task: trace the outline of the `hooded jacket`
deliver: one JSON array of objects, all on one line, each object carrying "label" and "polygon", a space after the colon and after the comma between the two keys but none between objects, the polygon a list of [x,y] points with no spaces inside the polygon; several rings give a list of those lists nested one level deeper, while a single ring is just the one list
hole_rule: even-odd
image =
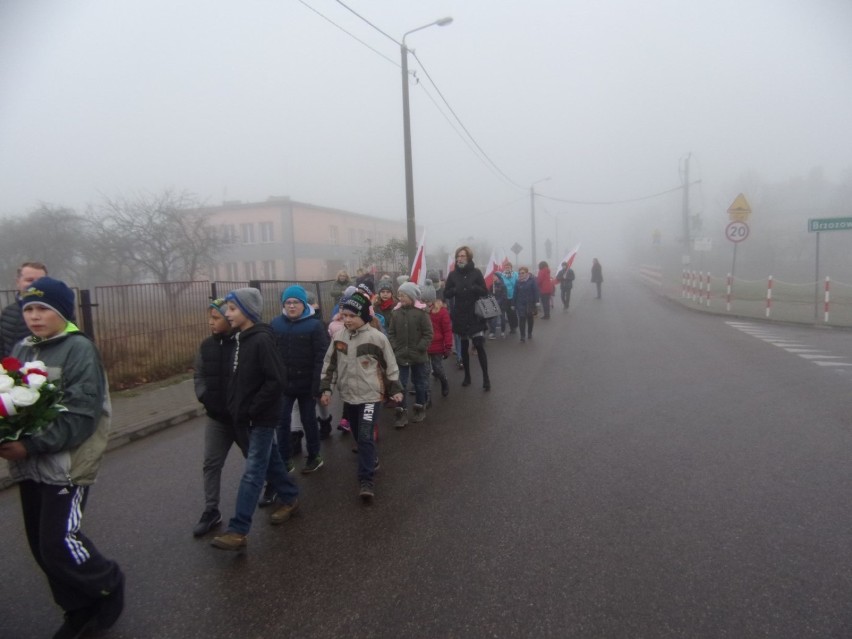
[{"label": "hooded jacket", "polygon": [[259,323],[235,335],[235,348],[231,378],[228,388],[228,408],[236,427],[276,427],[280,415],[280,404],[286,381],[286,372],[277,349],[271,327],[267,324]]},{"label": "hooded jacket", "polygon": [[65,332],[44,340],[30,336],[15,346],[13,356],[23,362],[40,360],[47,366],[48,379],[59,385],[62,392],[61,404],[67,409],[37,434],[20,439],[27,452],[26,459],[9,462],[10,475],[16,481],[30,480],[47,484],[62,485],[88,485],[94,483],[108,440],[111,410],[107,379],[96,346],[69,321]]},{"label": "hooded jacket", "polygon": [[403,392],[399,381],[399,368],[389,341],[383,333],[367,324],[352,332],[344,327],[335,334],[324,359],[320,392],[331,391],[334,384],[343,401],[350,404],[361,404],[379,402],[388,397]]},{"label": "hooded jacket", "polygon": [[318,398],[320,381],[324,357],[328,347],[329,339],[325,328],[312,307],[306,306],[302,316],[292,320],[283,313],[272,320],[271,325],[277,349],[286,369],[286,379],[284,394],[289,396],[308,395]]},{"label": "hooded jacket", "polygon": [[29,336],[30,332],[24,320],[19,300],[17,295],[16,300],[5,307],[0,314],[0,356],[4,357],[11,354],[15,345],[23,339]]}]

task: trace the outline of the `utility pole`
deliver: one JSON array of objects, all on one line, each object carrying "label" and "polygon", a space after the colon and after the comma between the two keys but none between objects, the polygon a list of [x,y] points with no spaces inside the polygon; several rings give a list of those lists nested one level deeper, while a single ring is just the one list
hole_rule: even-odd
[{"label": "utility pole", "polygon": [[689,163],[692,153],[688,153],[684,161],[683,178],[683,201],[682,205],[683,227],[684,260],[685,264],[691,262],[690,226],[689,221]]},{"label": "utility pole", "polygon": [[536,240],[535,217],[535,196],[534,185],[530,187],[530,198],[531,220],[531,240],[532,262],[530,266],[531,271],[536,268]]}]

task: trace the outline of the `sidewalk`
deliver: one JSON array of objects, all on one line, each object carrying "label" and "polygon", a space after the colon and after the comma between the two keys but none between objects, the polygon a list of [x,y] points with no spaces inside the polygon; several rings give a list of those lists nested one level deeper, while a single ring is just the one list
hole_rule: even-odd
[{"label": "sidewalk", "polygon": [[[111,397],[113,410],[111,434],[107,450],[111,450],[166,428],[191,419],[203,413],[203,409],[195,397],[192,378],[168,385],[158,384],[151,384],[120,393],[113,393]],[[0,460],[0,489],[7,488],[12,485],[5,460]]]}]

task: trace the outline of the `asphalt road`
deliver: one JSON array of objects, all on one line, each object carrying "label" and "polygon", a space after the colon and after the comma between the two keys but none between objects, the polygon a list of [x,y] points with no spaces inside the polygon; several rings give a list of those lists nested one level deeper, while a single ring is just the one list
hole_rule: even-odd
[{"label": "asphalt road", "polygon": [[[190,535],[202,507],[200,480],[202,420],[192,421],[110,453],[91,496],[84,527],[104,553],[118,559],[128,575],[127,610],[108,638],[423,637],[852,637],[852,514],[848,505],[852,478],[852,365],[852,333],[770,325],[699,314],[658,298],[633,281],[609,275],[602,300],[593,299],[592,285],[578,283],[571,312],[538,324],[532,342],[488,341],[493,391],[484,394],[476,366],[471,388],[460,388],[461,372],[451,371],[451,396],[437,401],[426,421],[396,432],[384,414],[376,502],[367,508],[358,501],[355,462],[348,440],[335,435],[325,448],[326,466],[316,475],[301,478],[302,513],[284,526],[270,527],[259,510],[246,553],[225,553]],[[25,546],[15,489],[0,493],[0,530],[5,548],[0,591],[0,637],[17,639],[49,637],[61,618]],[[232,455],[223,484],[223,513],[231,512],[241,466]]]}]

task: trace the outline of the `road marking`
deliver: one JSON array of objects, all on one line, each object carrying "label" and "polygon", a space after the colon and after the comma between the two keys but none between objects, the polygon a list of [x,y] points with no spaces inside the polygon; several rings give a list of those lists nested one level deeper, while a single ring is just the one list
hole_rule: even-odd
[{"label": "road marking", "polygon": [[772,331],[768,330],[764,327],[744,322],[734,322],[728,321],[726,324],[740,331],[767,343],[781,348],[806,360],[823,367],[833,367],[839,373],[845,372],[843,367],[852,367],[852,363],[844,361],[836,361],[846,359],[845,356],[833,355],[822,349],[812,348],[805,344],[785,338]]}]

